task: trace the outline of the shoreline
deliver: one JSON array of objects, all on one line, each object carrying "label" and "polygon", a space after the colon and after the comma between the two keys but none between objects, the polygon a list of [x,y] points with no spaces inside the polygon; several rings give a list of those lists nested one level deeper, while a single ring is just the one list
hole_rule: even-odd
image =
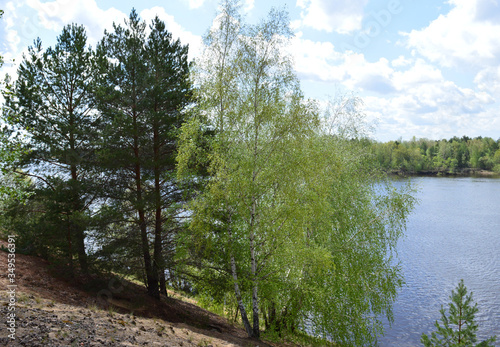
[{"label": "shoreline", "polygon": [[480,169],[474,169],[468,168],[466,169],[461,169],[457,171],[441,170],[423,170],[417,171],[395,170],[390,170],[386,171],[388,175],[393,176],[405,177],[409,176],[420,177],[471,177],[494,178],[500,178],[500,173],[492,171]]}]

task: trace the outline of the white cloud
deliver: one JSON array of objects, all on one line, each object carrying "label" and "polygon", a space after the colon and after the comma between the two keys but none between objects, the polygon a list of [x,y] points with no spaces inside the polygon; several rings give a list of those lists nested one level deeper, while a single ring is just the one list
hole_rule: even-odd
[{"label": "white cloud", "polygon": [[444,78],[441,71],[433,65],[427,63],[422,59],[416,59],[411,62],[408,69],[404,71],[398,71],[394,72],[394,80],[395,84],[400,91],[406,88],[413,87],[421,85],[429,85],[443,82]]},{"label": "white cloud", "polygon": [[243,9],[245,12],[249,12],[250,11],[254,8],[255,4],[255,0],[245,0],[245,4]]},{"label": "white cloud", "polygon": [[408,47],[414,50],[431,61],[446,67],[457,67],[464,63],[475,68],[500,62],[500,9],[497,1],[491,0],[451,0],[450,3],[454,6],[449,13],[440,16],[424,29],[412,31],[406,34]]},{"label": "white cloud", "polygon": [[380,93],[386,93],[390,92],[394,89],[390,80],[392,70],[387,59],[383,58],[376,62],[371,63],[366,60],[363,54],[353,53],[354,52],[342,53],[336,51],[334,45],[329,42],[316,42],[301,38],[299,35],[292,40],[291,53],[294,58],[296,70],[300,77],[307,80],[336,83],[340,83],[353,90],[356,89],[364,91],[368,90]]},{"label": "white cloud", "polygon": [[[42,30],[54,31],[54,36],[59,35],[64,26],[71,23],[76,23],[85,25],[88,37],[88,43],[94,46],[103,36],[104,30],[112,31],[113,21],[121,25],[128,15],[114,8],[110,8],[106,10],[99,8],[95,0],[55,0],[47,2],[40,0],[22,0],[11,2],[6,5],[9,15],[5,16],[6,22],[6,35],[8,48],[4,51],[14,56],[19,53],[20,43],[24,46],[30,45]],[[173,16],[166,13],[162,7],[155,7],[141,12],[141,18],[149,24],[151,19],[157,14],[166,24],[168,30],[173,33],[174,37],[180,37],[184,44],[190,44],[190,55],[199,50],[201,45],[201,38],[189,32],[176,22]],[[27,16],[28,9],[33,12],[33,17]]]},{"label": "white cloud", "polygon": [[498,23],[500,20],[500,5],[498,0],[483,0],[476,2],[475,11],[475,18],[478,20],[484,20]]},{"label": "white cloud", "polygon": [[119,10],[112,8],[105,10],[98,7],[95,0],[57,0],[46,2],[39,0],[25,0],[26,5],[37,11],[38,15],[37,22],[32,20],[31,26],[39,26],[59,33],[65,25],[72,23],[82,24],[86,27],[89,43],[93,45],[101,38],[105,29],[111,30],[113,21],[121,24],[127,15]]},{"label": "white cloud", "polygon": [[[111,31],[113,22],[119,24],[123,24],[124,19],[128,18],[128,15],[114,8],[106,10],[100,9],[97,5],[95,0],[57,0],[41,4],[41,0],[26,0],[31,6],[39,11],[42,24],[47,28],[60,31],[64,25],[73,22],[85,25],[89,38],[89,43],[93,44],[102,38],[105,29]],[[199,50],[201,43],[201,38],[184,29],[181,25],[176,22],[174,17],[166,12],[164,8],[157,6],[150,9],[143,10],[140,14],[140,18],[145,21],[149,25],[152,19],[157,15],[164,21],[168,30],[173,34],[174,38],[179,37],[184,44],[190,44],[190,49],[191,53]]]},{"label": "white cloud", "polygon": [[356,54],[352,53],[345,56],[344,67],[348,72],[348,77],[344,82],[350,89],[373,92],[383,94],[390,93],[395,91],[392,80],[393,69],[390,67],[387,59],[381,58],[375,62],[368,62],[365,58],[363,54]]},{"label": "white cloud", "polygon": [[302,25],[313,28],[317,30],[323,30],[329,32],[349,33],[361,29],[364,12],[364,8],[369,0],[337,0],[333,1],[329,0],[297,0],[297,6],[302,8]]},{"label": "white cloud", "polygon": [[394,59],[391,63],[392,66],[396,68],[399,67],[404,67],[409,65],[412,64],[412,59],[409,59],[402,55],[401,55],[396,59]]},{"label": "white cloud", "polygon": [[[18,47],[24,37],[29,36],[30,41],[32,41],[36,28],[30,23],[29,19],[25,14],[24,16],[20,15],[18,8],[23,5],[22,1],[16,2],[11,1],[6,4],[4,8],[6,15],[3,16],[1,21],[5,28],[5,41],[1,43],[2,47],[1,46],[2,53],[13,54],[18,51]],[[20,31],[16,28],[22,29]]]},{"label": "white cloud", "polygon": [[153,8],[144,10],[140,13],[140,17],[144,20],[149,24],[156,15],[164,22],[168,31],[171,32],[174,39],[178,37],[183,45],[189,44],[189,52],[190,58],[197,56],[201,51],[203,45],[201,36],[196,35],[185,29],[178,23],[176,22],[174,17],[166,12],[164,8],[160,7],[153,7]]},{"label": "white cloud", "polygon": [[200,8],[203,4],[204,4],[205,0],[188,0],[189,7],[192,9]]},{"label": "white cloud", "polygon": [[[481,135],[488,136],[484,133],[485,129],[496,129],[487,125],[491,120],[491,109],[499,106],[494,104],[494,100],[489,93],[480,90],[460,87],[453,82],[445,79],[439,69],[426,63],[422,59],[418,59],[406,70],[393,72],[391,77],[397,92],[386,97],[371,96],[366,98],[366,103],[371,113],[378,115],[382,130],[391,134],[399,134],[407,139],[413,136],[438,139],[464,135],[475,136]],[[500,130],[497,125],[496,131]]]},{"label": "white cloud", "polygon": [[[401,56],[391,61],[381,58],[375,61],[370,61],[362,54],[350,52],[344,53],[338,52],[331,42],[317,42],[305,39],[300,34],[292,40],[291,50],[296,64],[296,69],[301,79],[316,82],[324,82],[340,86],[361,94],[365,102],[365,110],[370,119],[378,119],[377,137],[386,140],[395,139],[395,133],[408,139],[414,136],[420,137],[439,138],[465,135],[474,136],[495,136],[486,134],[485,129],[500,131],[499,121],[492,121],[493,109],[498,108],[492,93],[495,91],[500,92],[500,68],[484,70],[475,77],[476,88],[464,88],[446,78],[439,67],[421,58]],[[331,91],[325,90],[324,96]],[[495,83],[492,88],[492,79]]]},{"label": "white cloud", "polygon": [[[390,100],[393,108],[407,111],[396,117],[400,122],[399,126],[410,131],[422,133],[428,132],[427,137],[449,137],[458,135],[499,137],[500,123],[498,116],[500,105],[495,98],[500,92],[500,19],[500,2],[496,0],[450,0],[451,10],[447,13],[441,15],[426,27],[405,34],[407,47],[412,50],[413,60],[400,57],[392,62],[394,69],[404,69],[395,72],[393,78],[394,84],[401,95]],[[439,67],[445,68],[450,72],[458,68],[462,73],[475,75],[470,87],[464,88],[444,78]]]},{"label": "white cloud", "polygon": [[500,95],[500,66],[490,66],[492,67],[487,67],[483,69],[477,73],[474,79],[474,83],[477,85],[478,89],[486,93],[496,95]]},{"label": "white cloud", "polygon": [[[206,0],[186,0],[190,9],[196,9],[200,8],[205,4]],[[243,11],[247,12],[251,11],[254,7],[255,3],[255,0],[244,0],[243,3]],[[213,1],[211,2],[215,2],[217,1]]]},{"label": "white cloud", "polygon": [[292,41],[290,48],[290,52],[294,58],[296,70],[301,77],[312,80],[327,81],[339,81],[344,79],[346,72],[339,64],[343,58],[341,54],[335,51],[333,44],[329,42],[316,42],[305,39],[301,39],[299,33]]}]

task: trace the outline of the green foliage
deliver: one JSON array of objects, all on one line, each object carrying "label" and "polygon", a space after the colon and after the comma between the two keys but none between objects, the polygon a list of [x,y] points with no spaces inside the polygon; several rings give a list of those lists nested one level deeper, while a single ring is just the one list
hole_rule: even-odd
[{"label": "green foliage", "polygon": [[[216,22],[219,29],[211,31],[206,39],[207,47],[204,56],[197,66],[199,86],[197,97],[202,118],[194,119],[184,127],[179,155],[179,172],[189,172],[189,167],[201,166],[194,162],[205,149],[197,149],[196,133],[202,124],[208,124],[215,129],[215,135],[210,141],[208,168],[211,178],[204,193],[192,205],[195,212],[191,234],[200,236],[194,240],[201,256],[214,267],[230,267],[226,273],[233,278],[238,303],[243,320],[250,335],[259,337],[258,290],[268,275],[266,259],[283,236],[279,231],[286,220],[291,197],[285,193],[289,187],[282,182],[293,182],[292,161],[284,159],[293,149],[298,140],[304,137],[318,121],[312,105],[304,102],[288,58],[283,54],[282,46],[289,32],[287,20],[283,12],[272,12],[267,20],[256,26],[244,26],[239,22],[234,3],[226,6]],[[253,328],[249,327],[244,307],[245,295],[250,292],[252,299]],[[220,232],[211,232],[216,227]]]},{"label": "green foliage", "polygon": [[[159,298],[161,285],[166,294],[164,275],[166,267],[171,265],[175,248],[173,244],[176,232],[179,227],[178,217],[183,192],[175,180],[175,164],[178,130],[186,117],[185,109],[191,101],[191,84],[189,78],[188,47],[173,39],[163,22],[157,17],[151,22],[149,35],[146,34],[146,23],[142,21],[133,9],[124,26],[115,24],[113,32],[107,32],[97,49],[103,57],[99,62],[98,67],[101,76],[96,83],[96,97],[103,121],[103,138],[97,155],[101,168],[113,183],[106,195],[116,202],[112,205],[135,229],[138,235],[129,238],[131,250],[137,248],[134,242],[139,241],[149,294]],[[152,229],[153,236],[150,240],[148,229]],[[109,243],[102,246],[109,249]],[[106,236],[100,240],[109,240]],[[131,227],[122,225],[127,230]]]},{"label": "green foliage", "polygon": [[91,239],[98,248],[94,253],[96,267],[104,271],[112,271],[116,273],[123,273],[124,269],[127,269],[126,274],[140,281],[144,281],[144,270],[140,236],[137,232],[136,224],[129,222],[133,217],[133,211],[127,213],[121,204],[111,202],[101,207],[98,214],[94,219],[93,224],[94,229],[90,234]]},{"label": "green foliage", "polygon": [[[1,126],[0,131],[0,215],[4,210],[8,200],[13,199],[22,199],[26,197],[26,180],[13,174],[9,173],[8,166],[15,161],[16,161],[21,154],[22,149],[18,147],[10,145],[10,133],[6,127]],[[3,64],[3,57],[0,55],[0,69]],[[3,15],[4,11],[0,9],[0,19]],[[3,83],[0,81],[0,86],[3,88]]]},{"label": "green foliage", "polygon": [[16,162],[22,154],[21,149],[11,145],[10,137],[7,130],[0,132],[0,213],[5,210],[5,206],[8,205],[10,200],[17,200],[22,202],[29,197],[32,192],[28,192],[30,184],[32,183],[30,179],[21,175],[17,175],[11,172],[12,164]]},{"label": "green foliage", "polygon": [[[326,115],[321,117],[317,104],[303,97],[289,58],[285,53],[289,31],[286,13],[272,10],[267,19],[254,26],[243,24],[235,3],[226,1],[206,39],[205,53],[196,64],[197,107],[191,120],[181,129],[178,172],[180,178],[196,175],[197,168],[207,166],[209,177],[205,186],[189,204],[191,219],[179,245],[193,262],[192,272],[196,288],[220,304],[229,295],[233,296],[248,334],[258,337],[262,326],[269,333],[281,336],[304,329],[308,321],[313,323],[314,334],[330,337],[336,341],[350,345],[373,344],[382,328],[379,315],[391,316],[391,304],[402,281],[401,273],[392,261],[394,248],[405,227],[405,220],[414,203],[410,190],[396,191],[374,167],[364,135],[366,128],[357,98],[341,98],[331,104]],[[213,129],[213,137],[202,140],[205,129]],[[249,308],[252,312],[252,326],[246,312]]]},{"label": "green foliage", "polygon": [[[248,334],[258,338],[262,328],[277,339],[292,334],[303,335],[308,324],[313,323],[312,333],[348,345],[374,344],[382,328],[380,316],[392,317],[391,305],[403,279],[394,259],[394,247],[404,231],[406,219],[414,203],[410,186],[396,191],[375,166],[359,97],[342,97],[330,103],[324,115],[316,102],[304,98],[286,48],[292,35],[286,11],[272,10],[266,19],[252,26],[244,23],[239,13],[240,1],[226,0],[206,37],[204,53],[192,67],[187,61],[187,47],[174,40],[158,17],[151,22],[150,34],[134,9],[124,25],[114,25],[94,51],[87,47],[85,31],[78,25],[65,26],[54,48],[43,49],[39,40],[30,48],[19,69],[19,78],[4,91],[5,103],[2,154],[9,173],[4,177],[2,207],[6,217],[5,230],[19,232],[19,248],[72,264],[76,254],[83,270],[89,262],[100,269],[127,273],[143,280],[154,298],[170,283],[199,294],[204,304],[232,317],[239,314]],[[406,146],[398,142],[374,151],[384,165],[417,170],[434,164],[458,167],[465,161],[447,157],[462,147],[419,145]],[[476,162],[491,165],[480,154]],[[85,241],[93,247],[88,258]],[[310,339],[317,345],[325,341]]]},{"label": "green foliage", "polygon": [[[391,303],[395,298],[397,290],[402,283],[402,278],[397,268],[391,264],[392,252],[404,229],[404,221],[413,204],[409,191],[397,191],[374,174],[370,167],[369,157],[361,144],[340,139],[327,138],[314,140],[313,145],[307,152],[307,165],[318,172],[307,172],[309,186],[307,195],[298,201],[301,207],[296,206],[295,216],[301,216],[301,238],[291,236],[282,254],[276,259],[278,268],[287,269],[276,280],[279,284],[279,290],[268,292],[277,308],[278,322],[289,329],[305,327],[307,316],[316,335],[329,336],[333,341],[351,345],[373,344],[377,334],[381,332],[381,324],[375,317],[382,315],[392,316]],[[273,308],[267,311],[273,315]]]},{"label": "green foliage", "polygon": [[435,324],[437,331],[432,333],[430,337],[422,333],[421,341],[426,347],[439,346],[485,346],[493,346],[496,339],[496,335],[476,345],[477,340],[476,333],[478,326],[475,320],[475,314],[478,312],[477,303],[473,305],[472,292],[467,296],[467,290],[462,279],[455,290],[452,293],[450,297],[451,301],[449,304],[448,315],[446,315],[446,310],[442,307],[440,311],[442,324],[441,326],[436,320]]},{"label": "green foliage", "polygon": [[[40,232],[39,236],[48,244],[54,244],[46,231],[46,216],[52,216],[49,223],[56,233],[63,233],[66,237],[56,239],[66,241],[56,243],[72,264],[73,253],[78,254],[80,268],[85,273],[88,269],[87,256],[85,248],[85,231],[87,227],[89,208],[94,196],[90,191],[100,185],[90,163],[94,149],[93,144],[97,137],[98,119],[92,111],[93,104],[92,89],[94,53],[86,46],[86,34],[83,26],[67,25],[62,31],[54,48],[50,47],[44,50],[40,40],[36,41],[34,46],[30,47],[19,68],[17,80],[4,91],[5,105],[2,117],[6,124],[4,131],[5,145],[7,149],[12,149],[16,156],[8,161],[11,175],[30,177],[35,187],[33,193],[39,195],[34,199],[42,202],[44,216],[37,220],[44,223],[35,225],[35,230]],[[27,233],[25,229],[18,233]]]},{"label": "green foliage", "polygon": [[487,137],[479,137],[472,139],[465,137],[459,138],[455,137],[449,140],[444,139],[437,141],[425,139],[416,139],[414,138],[410,141],[392,141],[385,143],[373,142],[373,152],[382,168],[389,171],[400,171],[412,173],[425,172],[443,172],[456,173],[462,170],[472,169],[476,170],[480,169],[500,172],[500,152],[498,153],[500,146],[500,139],[496,141]]},{"label": "green foliage", "polygon": [[[73,269],[73,258],[77,254],[81,270],[85,273],[91,261],[101,269],[132,272],[139,278],[156,274],[156,295],[159,296],[158,285],[165,289],[166,284],[161,275],[167,267],[174,267],[175,234],[181,228],[180,217],[182,199],[187,197],[177,183],[174,175],[178,131],[185,118],[184,108],[191,102],[191,83],[189,79],[188,47],[173,39],[162,21],[156,18],[152,21],[148,37],[145,25],[133,10],[125,27],[115,25],[113,33],[107,33],[95,51],[87,47],[84,27],[74,24],[65,26],[54,47],[44,49],[40,40],[30,47],[19,68],[17,81],[8,84],[3,93],[5,100],[2,117],[6,125],[2,129],[0,152],[4,173],[0,192],[4,216],[2,229],[19,234],[20,247],[52,259],[61,258]],[[146,272],[142,255],[152,251],[153,255]],[[149,238],[149,230],[153,230],[153,243]],[[88,254],[88,244],[94,254]]]}]

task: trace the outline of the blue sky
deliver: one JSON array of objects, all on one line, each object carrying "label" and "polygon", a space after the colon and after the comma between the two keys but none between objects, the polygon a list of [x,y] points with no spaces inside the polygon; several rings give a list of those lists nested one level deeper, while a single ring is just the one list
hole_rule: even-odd
[{"label": "blue sky", "polygon": [[[285,5],[290,14],[291,25],[296,35],[291,43],[290,50],[306,96],[324,101],[341,93],[352,93],[362,98],[364,103],[363,111],[369,120],[377,123],[372,138],[383,141],[424,137],[434,139],[449,138],[453,136],[487,136],[500,139],[500,0],[306,0],[286,1],[264,0],[242,0],[245,16],[249,22],[254,22],[265,16],[272,6],[281,7]],[[122,22],[134,6],[142,18],[149,22],[156,14],[166,22],[168,29],[184,43],[190,43],[190,57],[196,58],[202,46],[201,38],[211,24],[217,10],[218,0],[11,0],[0,0],[0,8],[6,12],[0,23],[0,54],[4,56],[6,62],[0,73],[15,74],[16,66],[27,47],[39,36],[45,47],[53,46],[64,25],[75,22],[86,26],[90,44],[94,45],[100,39],[105,28],[110,29],[113,21]]]}]

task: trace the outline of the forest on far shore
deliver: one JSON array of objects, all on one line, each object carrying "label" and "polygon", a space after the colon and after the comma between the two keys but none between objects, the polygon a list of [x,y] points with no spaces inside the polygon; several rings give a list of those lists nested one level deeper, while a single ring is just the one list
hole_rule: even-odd
[{"label": "forest on far shore", "polygon": [[465,173],[478,170],[485,170],[500,173],[500,138],[496,141],[489,137],[480,137],[471,138],[464,136],[460,138],[456,137],[449,139],[435,140],[431,140],[424,138],[417,139],[414,137],[409,141],[402,141],[376,142],[372,143],[374,155],[383,169],[394,172],[421,173],[447,173],[454,174]]}]

